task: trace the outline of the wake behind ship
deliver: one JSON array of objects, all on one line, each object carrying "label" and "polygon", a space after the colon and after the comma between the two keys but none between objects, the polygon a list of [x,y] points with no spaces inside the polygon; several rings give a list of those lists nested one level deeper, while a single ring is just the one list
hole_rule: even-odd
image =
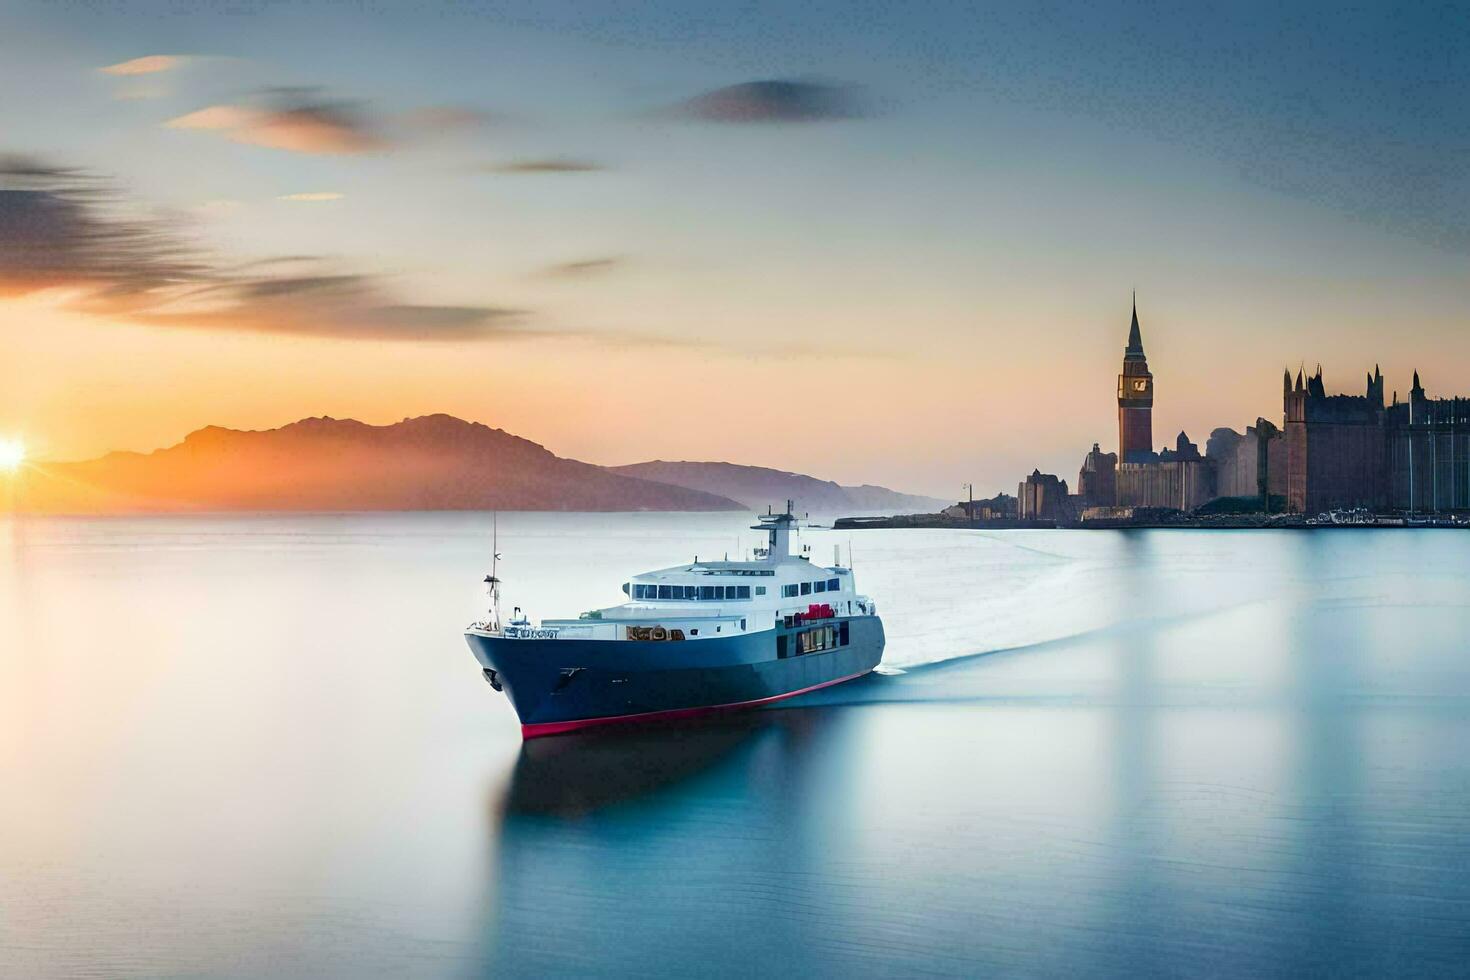
[{"label": "wake behind ship", "polygon": [[871,599],[857,593],[851,568],[819,566],[789,551],[794,519],[789,502],[785,513],[762,516],[753,528],[768,533],[768,545],[751,561],[698,562],[638,575],[622,586],[630,601],[567,620],[543,620],[538,627],[519,615],[502,626],[499,615],[499,580],[493,572],[487,579],[492,599],[491,616],[465,630],[467,641],[490,686],[507,694],[521,722],[523,738],[533,738],[604,724],[684,718],[719,710],[759,706],[859,677],[872,671],[882,659],[884,630]]}]

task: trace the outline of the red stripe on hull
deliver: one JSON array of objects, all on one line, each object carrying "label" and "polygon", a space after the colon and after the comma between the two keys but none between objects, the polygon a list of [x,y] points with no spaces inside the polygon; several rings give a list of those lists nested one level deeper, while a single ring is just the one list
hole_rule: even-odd
[{"label": "red stripe on hull", "polygon": [[524,739],[565,733],[591,727],[612,724],[687,719],[718,712],[759,706],[779,701],[852,680],[870,673],[871,669],[794,691],[749,701],[717,705],[665,710],[635,714],[522,725],[521,730]]}]

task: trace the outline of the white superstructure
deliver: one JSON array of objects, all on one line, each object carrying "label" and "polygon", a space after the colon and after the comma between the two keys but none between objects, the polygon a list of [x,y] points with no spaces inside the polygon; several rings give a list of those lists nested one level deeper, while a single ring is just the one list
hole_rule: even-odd
[{"label": "white superstructure", "polygon": [[700,561],[649,572],[633,577],[622,586],[629,600],[621,604],[591,611],[575,619],[545,619],[538,628],[519,621],[505,626],[506,637],[549,638],[572,640],[680,639],[695,641],[770,630],[792,618],[811,615],[815,606],[820,619],[875,613],[871,599],[857,593],[851,567],[824,567],[790,553],[791,532],[796,519],[789,513],[762,517],[752,529],[768,532],[769,542],[762,555],[751,561]]}]

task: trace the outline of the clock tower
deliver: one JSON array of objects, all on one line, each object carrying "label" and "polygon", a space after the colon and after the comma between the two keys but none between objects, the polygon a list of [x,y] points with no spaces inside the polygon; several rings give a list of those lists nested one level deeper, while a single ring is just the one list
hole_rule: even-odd
[{"label": "clock tower", "polygon": [[1118,379],[1119,463],[1147,462],[1152,456],[1151,412],[1153,401],[1153,376],[1149,371],[1141,339],[1135,295],[1131,325],[1121,373]]}]

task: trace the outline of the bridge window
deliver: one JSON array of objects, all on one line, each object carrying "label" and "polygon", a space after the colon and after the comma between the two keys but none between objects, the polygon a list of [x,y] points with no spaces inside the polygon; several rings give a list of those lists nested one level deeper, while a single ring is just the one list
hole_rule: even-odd
[{"label": "bridge window", "polygon": [[[751,586],[736,586],[738,599],[746,600],[751,598]],[[760,587],[759,592],[763,595],[765,591],[764,587]]]},{"label": "bridge window", "polygon": [[813,583],[813,591],[817,593],[821,593],[826,591],[827,585],[825,581],[820,581]]},{"label": "bridge window", "polygon": [[800,585],[800,595],[809,595],[812,591],[812,583],[808,582],[802,582]]},{"label": "bridge window", "polygon": [[836,578],[828,579],[827,586],[828,591],[836,591],[840,589],[840,584],[839,579]]},{"label": "bridge window", "polygon": [[767,594],[766,586],[755,586],[755,595],[759,596],[763,596]]},{"label": "bridge window", "polygon": [[782,589],[782,597],[794,597],[798,595],[798,586],[795,584],[784,585]]},{"label": "bridge window", "polygon": [[659,585],[657,588],[657,599],[671,599],[673,596],[672,591],[672,587],[667,585]]},{"label": "bridge window", "polygon": [[[703,600],[711,600],[715,599],[716,588],[712,586],[701,586],[699,589],[699,598]],[[720,592],[723,593],[723,588],[720,588]]]}]

